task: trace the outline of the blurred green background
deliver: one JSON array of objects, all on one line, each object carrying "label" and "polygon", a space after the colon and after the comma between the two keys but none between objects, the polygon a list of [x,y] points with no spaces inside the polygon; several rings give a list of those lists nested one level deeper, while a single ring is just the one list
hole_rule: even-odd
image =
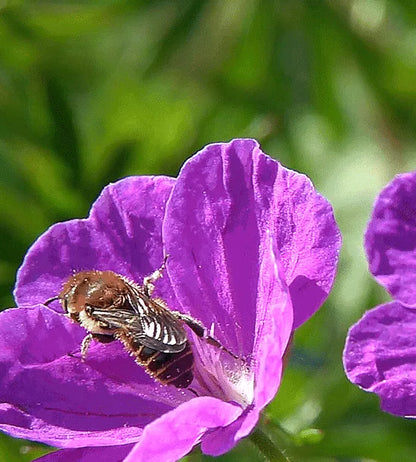
[{"label": "blurred green background", "polygon": [[[0,1],[0,293],[2,307],[13,306],[12,292],[15,275],[27,248],[40,233],[57,221],[86,216],[91,203],[106,183],[131,174],[176,174],[184,160],[208,143],[239,137],[255,137],[266,151],[288,167],[306,173],[332,203],[345,240],[335,290],[319,313],[298,331],[280,392],[266,412],[270,437],[283,442],[294,461],[416,461],[415,435],[416,423],[380,412],[377,397],[360,390],[348,382],[342,370],[341,356],[347,330],[365,310],[389,298],[369,275],[362,245],[363,233],[377,192],[397,173],[415,168],[416,140],[416,7],[406,0],[272,1],[249,0],[55,1]],[[0,461],[28,461],[51,449],[0,436]],[[260,461],[265,459],[248,439],[219,461]],[[187,461],[209,460],[196,451]],[[283,430],[295,435],[288,439]]]}]

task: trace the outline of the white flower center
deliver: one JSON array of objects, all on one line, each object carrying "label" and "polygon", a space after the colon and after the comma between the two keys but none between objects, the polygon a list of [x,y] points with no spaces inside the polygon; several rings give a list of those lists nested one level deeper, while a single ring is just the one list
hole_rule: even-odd
[{"label": "white flower center", "polygon": [[253,402],[254,396],[254,376],[247,362],[243,359],[237,359],[233,357],[228,353],[214,346],[208,344],[203,340],[196,338],[193,343],[193,348],[195,360],[195,364],[194,371],[195,379],[191,387],[200,395],[208,395],[213,396],[228,402],[236,402],[244,408]]}]

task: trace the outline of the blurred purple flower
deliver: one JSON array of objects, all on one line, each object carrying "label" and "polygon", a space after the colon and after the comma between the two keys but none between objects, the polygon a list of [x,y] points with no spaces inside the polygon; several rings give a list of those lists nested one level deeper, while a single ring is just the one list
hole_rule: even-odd
[{"label": "blurred purple flower", "polygon": [[[325,300],[333,284],[340,245],[340,235],[329,203],[316,192],[308,178],[285,168],[262,152],[255,140],[242,139],[207,146],[185,163],[177,179],[165,177],[131,177],[107,186],[93,206],[88,218],[56,224],[38,239],[28,252],[18,273],[15,296],[19,308],[0,313],[0,428],[13,436],[39,441],[64,449],[41,460],[68,461],[78,460],[171,461],[179,459],[200,442],[203,453],[217,456],[229,450],[255,427],[261,411],[273,398],[279,387],[282,371],[282,358],[293,330],[309,318]],[[188,389],[181,390],[156,383],[123,349],[120,343],[92,344],[85,362],[81,361],[78,353],[85,331],[64,316],[58,303],[46,307],[41,303],[59,292],[63,282],[75,271],[88,269],[111,270],[139,282],[160,266],[164,253],[169,255],[165,277],[156,283],[156,295],[164,299],[170,308],[189,313],[209,327],[215,326],[214,337],[245,361],[239,361],[191,336],[197,361],[193,387],[202,395],[197,397]]]},{"label": "blurred purple flower", "polygon": [[344,352],[344,368],[349,379],[365,390],[376,393],[381,399],[382,409],[393,414],[406,417],[416,417],[416,172],[399,175],[382,190],[375,204],[374,210],[365,237],[365,246],[368,257],[370,270],[378,282],[387,289],[395,301],[380,305],[366,313],[361,320],[350,329]]}]

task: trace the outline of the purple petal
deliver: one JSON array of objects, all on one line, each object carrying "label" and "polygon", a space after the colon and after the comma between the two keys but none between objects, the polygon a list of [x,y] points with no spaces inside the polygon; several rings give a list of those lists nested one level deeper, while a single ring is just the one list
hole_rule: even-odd
[{"label": "purple petal", "polygon": [[256,362],[255,379],[256,383],[254,404],[257,408],[261,409],[273,399],[279,387],[283,365],[283,358],[291,335],[293,322],[293,308],[289,290],[284,280],[282,267],[277,254],[276,242],[269,236],[265,243],[266,247],[261,259],[256,322],[256,336],[254,354]]},{"label": "purple petal", "polygon": [[216,429],[215,431],[204,436],[201,445],[201,449],[204,454],[215,456],[221,455],[229,451],[237,444],[239,440],[247,436],[256,425],[259,419],[260,412],[257,408],[252,408],[243,413],[236,421],[225,427]]},{"label": "purple petal", "polygon": [[215,456],[223,454],[236,445],[238,441],[248,435],[256,425],[261,411],[274,397],[279,387],[283,368],[283,358],[292,330],[293,313],[289,290],[280,276],[281,270],[280,265],[272,248],[271,236],[268,240],[269,247],[264,250],[261,261],[258,295],[256,337],[253,355],[255,359],[255,376],[254,402],[238,420],[227,427],[218,429],[210,433],[203,438],[201,447],[204,453]]},{"label": "purple petal", "polygon": [[125,444],[138,441],[144,426],[193,396],[191,392],[158,385],[126,353],[119,342],[108,344],[92,344],[85,361],[81,361],[79,353],[80,343],[86,332],[79,325],[71,323],[66,317],[42,306],[5,310],[0,316],[0,429],[16,437],[36,440],[59,447],[99,446]]},{"label": "purple petal", "polygon": [[367,312],[360,321],[351,328],[348,336],[344,353],[344,367],[348,377],[351,381],[366,390],[378,394],[381,399],[381,407],[386,411],[399,416],[416,417],[416,311],[406,307],[396,302],[391,302],[377,307]]},{"label": "purple petal", "polygon": [[416,171],[399,175],[386,187],[381,192],[376,202],[372,217],[365,236],[365,243],[371,272],[376,278],[392,295],[403,303],[410,306],[416,306],[416,284],[415,280],[416,268]]},{"label": "purple petal", "polygon": [[163,234],[166,250],[171,256],[167,263],[175,293],[183,308],[202,320],[208,327],[213,321],[217,329],[216,336],[238,354],[252,353],[254,337],[250,332],[254,332],[256,319],[257,289],[262,250],[268,230],[275,237],[282,262],[286,282],[289,286],[294,304],[296,326],[302,323],[320,306],[332,286],[340,243],[340,235],[335,223],[330,205],[316,193],[310,181],[304,176],[284,168],[279,163],[262,153],[256,141],[243,139],[208,146],[187,162],[180,173],[167,206]]},{"label": "purple petal", "polygon": [[[41,303],[60,292],[62,284],[74,271],[87,270],[111,270],[141,283],[143,277],[151,273],[161,265],[163,257],[161,230],[165,204],[174,183],[173,179],[165,177],[130,177],[106,187],[92,207],[89,217],[85,219],[74,220],[54,225],[35,242],[26,255],[24,262],[18,273],[15,294],[16,301],[20,306]],[[168,297],[171,292],[169,278],[164,278],[157,287]]]},{"label": "purple petal", "polygon": [[210,397],[200,397],[183,404],[153,422],[145,428],[141,440],[126,458],[124,462],[132,462],[144,460],[148,462],[175,462],[188,453],[195,445],[199,443],[204,434],[213,429],[227,425],[236,420],[242,411],[241,407]]},{"label": "purple petal", "polygon": [[53,452],[37,459],[36,462],[98,462],[123,462],[128,454],[135,445],[132,444],[128,445],[88,448],[65,449]]}]

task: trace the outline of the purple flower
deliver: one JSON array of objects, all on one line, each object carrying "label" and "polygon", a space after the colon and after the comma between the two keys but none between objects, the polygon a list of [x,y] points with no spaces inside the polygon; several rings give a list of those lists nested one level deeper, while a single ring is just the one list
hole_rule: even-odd
[{"label": "purple flower", "polygon": [[[165,177],[129,177],[106,187],[92,207],[89,218],[55,224],[32,245],[18,273],[15,296],[18,307],[0,313],[0,428],[13,436],[39,441],[64,449],[42,460],[76,460],[173,461],[179,459],[200,442],[203,453],[217,455],[226,452],[253,429],[261,411],[278,391],[282,370],[282,359],[293,330],[309,318],[325,300],[333,283],[340,244],[340,235],[329,203],[316,192],[308,178],[285,168],[262,152],[255,140],[242,139],[207,146],[185,163],[177,179]],[[156,282],[155,296],[161,297],[171,309],[187,313],[214,329],[213,334],[222,344],[241,359],[237,360],[190,333],[196,361],[193,389],[198,391],[198,398],[192,391],[158,384],[134,362],[119,342],[91,344],[86,360],[81,362],[79,351],[85,330],[65,317],[58,303],[46,307],[41,303],[59,292],[63,283],[75,270],[111,270],[139,283],[161,265],[164,253],[169,255],[164,277]]]},{"label": "purple flower", "polygon": [[378,282],[387,289],[395,301],[380,305],[366,313],[361,320],[350,329],[344,352],[344,365],[348,378],[363,389],[380,395],[382,409],[393,414],[406,417],[416,417],[416,224],[416,171],[397,176],[379,195],[365,237],[365,246],[368,257],[370,270]]}]

